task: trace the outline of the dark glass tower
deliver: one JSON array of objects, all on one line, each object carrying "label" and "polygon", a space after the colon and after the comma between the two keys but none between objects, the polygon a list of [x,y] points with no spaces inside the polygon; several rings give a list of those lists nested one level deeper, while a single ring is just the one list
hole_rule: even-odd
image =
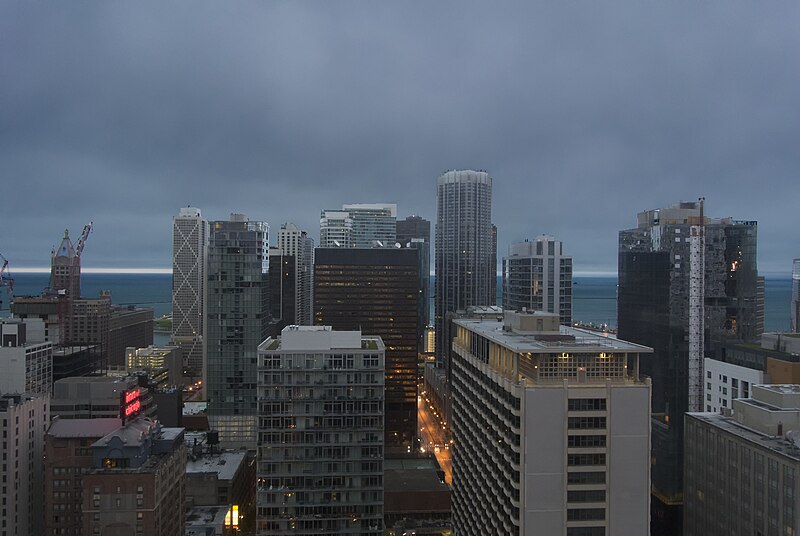
[{"label": "dark glass tower", "polygon": [[209,426],[219,432],[220,442],[225,446],[254,448],[256,444],[257,408],[257,346],[266,338],[269,322],[267,274],[268,268],[268,224],[250,221],[243,214],[232,214],[230,221],[210,221],[207,279],[205,306],[205,383],[207,395]]},{"label": "dark glass tower", "polygon": [[[640,371],[652,379],[652,446],[653,534],[681,534],[680,514],[683,485],[683,416],[689,409],[691,374],[699,375],[699,382],[705,382],[700,355],[699,369],[690,367],[690,293],[691,243],[692,227],[702,226],[705,234],[702,306],[702,355],[706,354],[713,340],[746,340],[758,337],[763,329],[756,256],[757,222],[704,218],[700,203],[682,203],[669,208],[646,211],[639,214],[637,228],[621,231],[619,237],[618,336],[622,339],[652,347],[654,352],[641,358]],[[705,400],[698,400],[699,411],[705,410]]]},{"label": "dark glass tower", "polygon": [[364,335],[379,335],[386,346],[385,377],[386,399],[386,448],[392,450],[415,448],[413,442],[417,432],[417,343],[421,329],[418,302],[420,298],[418,249],[412,248],[377,248],[371,249],[349,248],[318,248],[315,253],[314,297],[315,301],[315,324],[329,326],[338,331],[360,330]]}]

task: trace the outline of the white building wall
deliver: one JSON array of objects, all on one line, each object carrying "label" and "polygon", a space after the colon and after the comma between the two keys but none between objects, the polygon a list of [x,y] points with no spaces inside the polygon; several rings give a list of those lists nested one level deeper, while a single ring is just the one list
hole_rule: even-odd
[{"label": "white building wall", "polygon": [[746,398],[750,397],[752,385],[765,383],[765,376],[764,372],[720,361],[708,358],[704,358],[704,365],[705,376],[704,381],[704,396],[703,403],[705,411],[719,413],[726,409],[732,408],[732,401],[736,398]]}]

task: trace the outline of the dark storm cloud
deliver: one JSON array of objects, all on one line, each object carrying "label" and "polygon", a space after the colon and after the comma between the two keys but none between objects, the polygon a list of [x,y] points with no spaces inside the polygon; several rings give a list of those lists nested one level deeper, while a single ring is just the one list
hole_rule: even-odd
[{"label": "dark storm cloud", "polygon": [[318,211],[348,202],[398,202],[400,216],[416,213],[434,220],[435,178],[449,168],[481,168],[494,176],[494,219],[499,228],[501,256],[510,242],[548,232],[563,240],[579,271],[615,271],[617,230],[635,225],[635,212],[705,195],[709,214],[759,220],[761,271],[788,272],[791,258],[800,255],[796,226],[800,128],[797,97],[800,92],[800,34],[795,30],[800,11],[796,4],[616,3],[563,2],[546,5],[466,6],[460,3],[269,3],[226,5],[194,2],[167,4],[0,4],[0,220],[4,224],[0,249],[16,266],[43,266],[65,226],[77,234],[84,222],[96,222],[84,259],[88,266],[170,266],[170,219],[182,205],[198,206],[212,220],[237,210],[270,223],[274,232],[283,221],[294,221],[318,237]]}]

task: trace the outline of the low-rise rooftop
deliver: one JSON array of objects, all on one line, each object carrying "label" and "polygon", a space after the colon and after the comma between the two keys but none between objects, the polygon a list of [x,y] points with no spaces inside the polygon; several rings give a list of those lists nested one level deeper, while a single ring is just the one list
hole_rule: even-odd
[{"label": "low-rise rooftop", "polygon": [[49,429],[46,435],[57,438],[77,438],[104,437],[122,426],[122,421],[118,418],[69,419],[61,419],[56,417]]},{"label": "low-rise rooftop", "polygon": [[205,455],[195,460],[189,460],[186,465],[186,475],[202,473],[216,473],[219,480],[232,480],[240,466],[244,461],[246,456],[245,452],[238,451],[236,452],[224,452],[212,455]]}]

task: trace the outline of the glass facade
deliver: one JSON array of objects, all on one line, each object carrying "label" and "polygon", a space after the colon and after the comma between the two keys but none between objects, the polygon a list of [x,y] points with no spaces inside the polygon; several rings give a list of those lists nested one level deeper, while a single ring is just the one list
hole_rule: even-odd
[{"label": "glass facade", "polygon": [[389,249],[385,248],[361,249],[317,248],[315,262],[315,324],[330,326],[335,330],[360,330],[363,334],[380,336],[386,346],[386,447],[415,448],[414,439],[417,434],[417,357],[418,343],[423,327],[420,322],[420,288],[418,250],[414,248]]},{"label": "glass facade", "polygon": [[206,389],[208,404],[209,425],[220,433],[220,442],[225,445],[254,447],[256,441],[257,389],[257,347],[266,338],[269,320],[267,279],[269,226],[263,222],[251,222],[240,216],[232,221],[211,221],[209,238],[205,328],[206,346]]}]

